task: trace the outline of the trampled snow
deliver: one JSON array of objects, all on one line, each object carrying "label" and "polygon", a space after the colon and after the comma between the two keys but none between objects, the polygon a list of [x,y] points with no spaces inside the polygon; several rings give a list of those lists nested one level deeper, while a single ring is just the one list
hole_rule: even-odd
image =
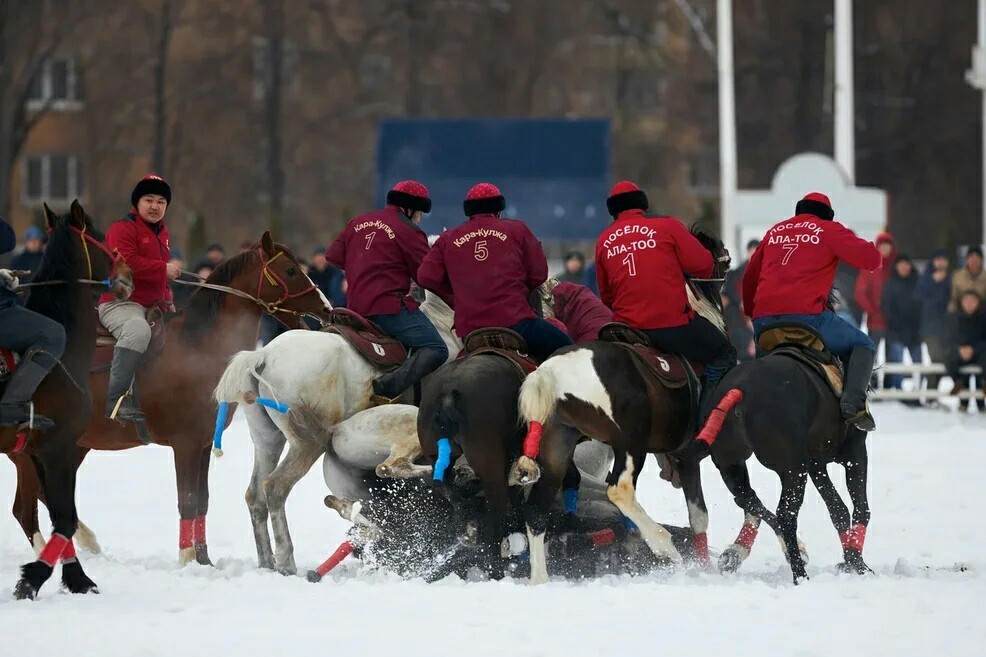
[{"label": "trampled snow", "polygon": [[[686,571],[643,577],[609,577],[582,583],[555,581],[536,589],[516,581],[466,583],[453,577],[432,585],[377,573],[364,574],[352,557],[319,584],[257,570],[253,536],[243,497],[251,467],[253,449],[240,414],[225,437],[226,457],[212,463],[208,539],[215,568],[177,567],[178,518],[171,449],[149,446],[122,452],[90,453],[81,471],[78,489],[80,516],[96,532],[105,552],[97,556],[79,552],[86,571],[100,586],[99,596],[73,596],[59,590],[58,571],[34,603],[9,597],[21,564],[35,557],[11,515],[15,470],[6,460],[0,467],[0,655],[23,655],[58,649],[87,657],[307,656],[514,656],[679,655],[848,656],[858,655],[979,657],[986,654],[986,558],[986,521],[983,465],[986,460],[986,419],[884,405],[875,408],[880,429],[869,439],[871,520],[864,554],[875,575],[861,578],[834,574],[842,552],[821,499],[809,483],[799,529],[808,549],[810,582],[794,587],[777,541],[765,526],[751,556],[735,576]],[[319,463],[294,490],[288,509],[300,572],[316,567],[340,542],[347,524],[321,504],[326,492]],[[703,463],[704,484],[711,515],[710,546],[717,551],[734,539],[743,519],[710,462]],[[658,521],[687,525],[684,498],[658,477],[655,463],[648,461],[639,492],[643,505]],[[751,462],[753,484],[769,507],[775,505],[779,488],[774,474]],[[841,468],[832,467],[838,487],[844,492]]]}]

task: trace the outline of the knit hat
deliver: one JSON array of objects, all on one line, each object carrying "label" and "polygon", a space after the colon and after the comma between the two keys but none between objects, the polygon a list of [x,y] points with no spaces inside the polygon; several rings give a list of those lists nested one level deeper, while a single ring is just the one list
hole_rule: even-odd
[{"label": "knit hat", "polygon": [[37,226],[31,225],[26,231],[24,235],[24,241],[36,240],[43,241],[44,237],[44,233]]},{"label": "knit hat", "polygon": [[503,211],[506,207],[505,199],[498,188],[494,184],[484,182],[475,185],[468,191],[463,204],[465,215],[469,217],[481,214],[496,214]]},{"label": "knit hat", "polygon": [[982,260],[983,256],[983,250],[981,246],[977,245],[974,245],[969,247],[966,253],[966,258],[970,255],[974,254],[978,255]]},{"label": "knit hat", "polygon": [[614,218],[624,211],[634,209],[647,210],[649,206],[649,202],[647,196],[637,185],[630,181],[625,180],[617,183],[613,186],[607,199],[606,205],[609,213]]},{"label": "knit hat", "polygon": [[140,198],[150,194],[163,196],[169,205],[172,199],[172,194],[170,185],[162,178],[154,174],[148,174],[139,181],[134,188],[131,195],[131,203],[133,207],[136,207]]},{"label": "knit hat", "polygon": [[874,243],[878,246],[883,243],[887,243],[893,245],[896,243],[892,235],[888,232],[882,232],[877,235]]},{"label": "knit hat", "polygon": [[432,205],[428,190],[424,185],[419,182],[411,180],[407,180],[396,183],[392,189],[388,192],[386,199],[387,203],[404,209],[427,213],[431,211]]},{"label": "knit hat", "polygon": [[804,196],[796,205],[796,215],[807,214],[813,215],[821,219],[830,220],[834,218],[834,211],[828,197],[821,193],[813,192]]}]

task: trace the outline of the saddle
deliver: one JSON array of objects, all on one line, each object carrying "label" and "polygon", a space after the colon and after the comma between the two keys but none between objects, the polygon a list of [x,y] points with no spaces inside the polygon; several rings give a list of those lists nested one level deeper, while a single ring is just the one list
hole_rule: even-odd
[{"label": "saddle", "polygon": [[[116,339],[97,319],[96,344],[90,369],[91,372],[97,372],[108,371],[111,366],[114,348],[117,343]],[[147,362],[160,354],[164,350],[166,334],[165,329],[164,312],[158,305],[146,310],[145,319],[151,329],[151,339],[143,362]]]},{"label": "saddle", "polygon": [[476,355],[485,354],[496,355],[509,361],[514,365],[519,376],[523,379],[537,368],[537,364],[527,353],[526,341],[517,333],[509,329],[501,328],[485,328],[472,331],[465,337],[463,348],[456,360]]},{"label": "saddle", "polygon": [[333,333],[341,336],[364,358],[378,367],[389,368],[398,366],[407,359],[407,353],[402,343],[387,334],[377,325],[351,310],[344,308],[336,308],[330,312],[330,324],[322,328],[322,332]]},{"label": "saddle", "polygon": [[598,336],[601,341],[613,343],[631,353],[638,364],[643,366],[643,371],[649,373],[665,387],[671,389],[686,387],[695,375],[692,366],[679,356],[661,352],[652,346],[646,334],[621,322],[612,322],[604,325],[599,331]]},{"label": "saddle", "polygon": [[836,397],[841,397],[843,389],[843,371],[839,361],[826,347],[820,336],[810,327],[803,324],[793,322],[775,325],[762,332],[757,341],[757,346],[763,355],[783,355],[798,361],[822,378]]}]

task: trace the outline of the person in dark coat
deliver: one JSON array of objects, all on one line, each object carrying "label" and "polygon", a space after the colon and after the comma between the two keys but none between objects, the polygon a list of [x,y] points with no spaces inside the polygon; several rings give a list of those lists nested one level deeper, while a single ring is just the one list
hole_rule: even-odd
[{"label": "person in dark coat", "polygon": [[959,310],[951,313],[947,316],[945,333],[948,350],[946,365],[948,375],[954,380],[953,395],[967,388],[967,377],[962,376],[959,371],[961,367],[972,364],[978,365],[986,370],[986,315],[982,310],[982,300],[974,290],[967,290],[961,295]]},{"label": "person in dark coat", "polygon": [[585,255],[579,251],[571,251],[565,255],[564,262],[565,270],[557,277],[559,281],[578,284],[581,284],[585,275]]},{"label": "person in dark coat", "polygon": [[345,306],[345,295],[342,291],[343,271],[328,261],[325,254],[326,248],[319,246],[313,253],[309,276],[315,284],[329,300],[334,308]]},{"label": "person in dark coat", "polygon": [[[951,289],[951,274],[949,270],[949,261],[943,248],[934,252],[928,265],[919,278],[914,295],[921,304],[921,336],[927,347],[931,361],[935,363],[945,363],[947,352],[945,340],[945,322]],[[940,376],[931,374],[928,378],[928,389],[937,389]]]},{"label": "person in dark coat", "polygon": [[25,243],[24,248],[20,253],[13,257],[10,263],[10,270],[28,271],[32,274],[19,277],[22,283],[29,282],[37,272],[39,268],[44,255],[43,232],[37,226],[32,226],[27,229],[24,239]]},{"label": "person in dark coat", "polygon": [[747,259],[735,269],[728,272],[724,283],[723,296],[724,317],[726,321],[727,331],[730,340],[737,352],[738,360],[743,361],[754,359],[755,353],[752,323],[743,311],[742,300],[742,282],[749,260],[755,252],[760,243],[760,239],[751,239],[746,246]]},{"label": "person in dark coat", "polygon": [[[902,254],[896,257],[890,277],[884,284],[881,293],[881,311],[887,323],[887,345],[886,354],[887,362],[899,363],[903,361],[903,354],[905,349],[909,352],[912,362],[918,364],[922,361],[920,329],[921,319],[921,305],[915,294],[918,277],[909,256]],[[899,389],[904,375],[896,374],[888,376],[888,387]]]},{"label": "person in dark coat", "polygon": [[596,263],[592,261],[585,269],[585,273],[582,284],[590,290],[594,295],[599,296],[598,284],[596,270]]}]

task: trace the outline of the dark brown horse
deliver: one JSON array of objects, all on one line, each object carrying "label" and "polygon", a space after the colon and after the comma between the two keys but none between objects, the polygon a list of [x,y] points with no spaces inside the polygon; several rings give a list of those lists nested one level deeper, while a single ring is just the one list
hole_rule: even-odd
[{"label": "dark brown horse", "polygon": [[[63,560],[62,583],[72,593],[97,592],[96,585],[84,572],[76,556],[72,539],[77,527],[75,499],[76,442],[91,420],[91,407],[88,374],[94,350],[96,324],[95,295],[106,288],[98,282],[106,280],[112,293],[119,299],[127,299],[132,289],[132,275],[125,263],[107,250],[81,206],[75,200],[68,215],[57,218],[45,204],[44,211],[49,234],[49,242],[39,270],[35,275],[26,307],[62,323],[66,333],[66,347],[61,359],[39,387],[33,401],[38,412],[54,420],[54,427],[44,432],[20,433],[16,427],[0,430],[0,450],[31,469],[35,489],[44,492],[53,526],[51,539],[36,561],[24,565],[14,592],[17,599],[34,598],[59,560]],[[35,501],[34,526],[31,537],[37,529],[37,506]]]},{"label": "dark brown horse", "polygon": [[[194,560],[201,564],[210,564],[206,538],[206,518],[209,498],[208,475],[216,408],[212,393],[232,354],[256,347],[261,317],[266,312],[287,323],[300,325],[304,313],[328,318],[326,300],[300,268],[292,253],[265,233],[257,244],[222,263],[191,297],[185,311],[167,322],[164,350],[143,365],[137,377],[137,390],[153,442],[173,448],[180,518],[179,533],[179,559],[182,565]],[[108,378],[107,372],[92,373],[93,419],[79,441],[78,465],[89,450],[123,450],[143,445],[133,424],[122,425],[103,416]],[[30,540],[36,530],[39,484],[30,461],[17,458],[18,490],[14,505],[21,525]]]}]

